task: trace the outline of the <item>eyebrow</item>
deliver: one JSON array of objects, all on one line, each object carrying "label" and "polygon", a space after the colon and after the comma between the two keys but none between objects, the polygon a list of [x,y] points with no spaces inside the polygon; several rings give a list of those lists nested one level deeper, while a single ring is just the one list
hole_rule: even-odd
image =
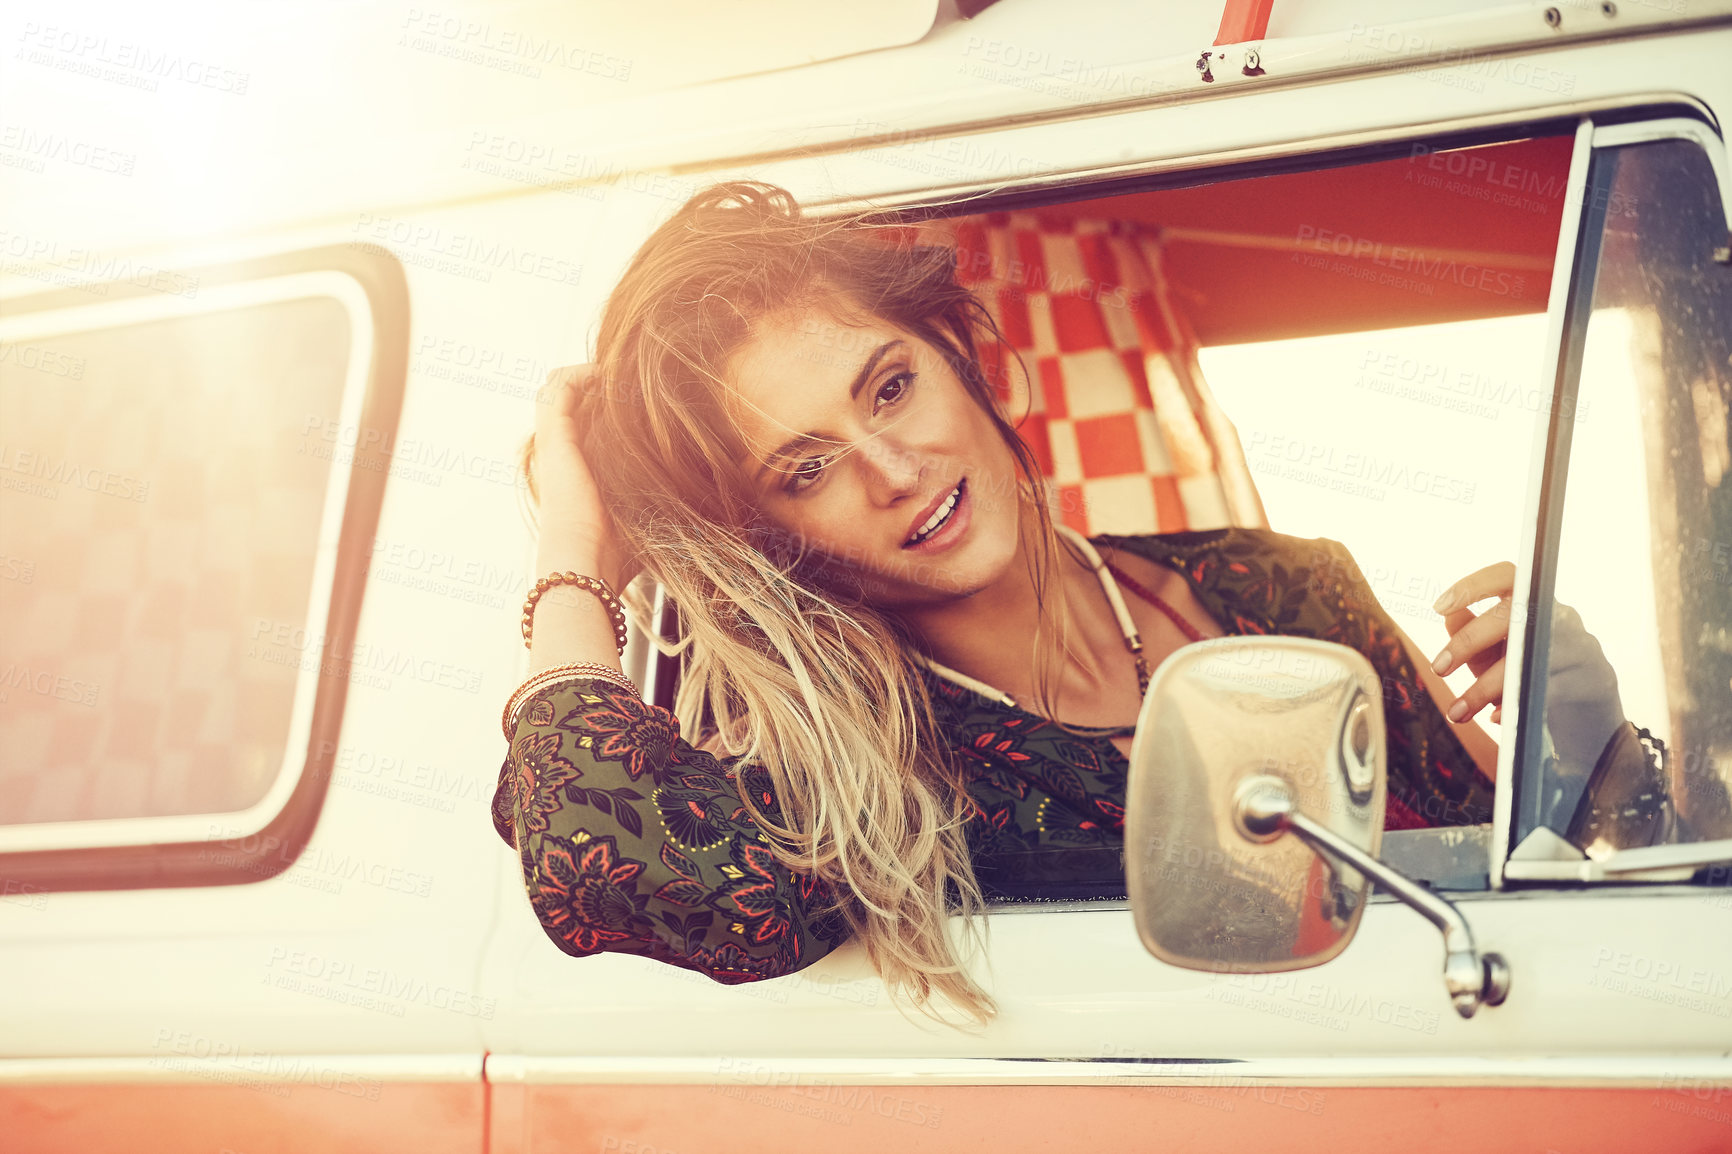
[{"label": "eyebrow", "polygon": [[[879,345],[865,360],[851,383],[849,393],[850,401],[855,401],[879,363],[890,350],[904,342],[899,337]],[[811,434],[799,434],[788,439],[763,459],[755,475],[758,479],[773,465],[783,459],[794,455],[794,451],[807,443],[823,440]]]}]

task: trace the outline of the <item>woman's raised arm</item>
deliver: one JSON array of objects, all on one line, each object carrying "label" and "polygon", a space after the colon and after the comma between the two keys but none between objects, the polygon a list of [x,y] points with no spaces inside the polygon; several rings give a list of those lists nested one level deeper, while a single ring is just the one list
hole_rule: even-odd
[{"label": "woman's raised arm", "polygon": [[[492,808],[499,835],[518,850],[531,902],[547,935],[565,952],[582,956],[604,951],[635,953],[702,972],[723,983],[743,982],[790,973],[827,953],[848,936],[827,885],[781,865],[741,799],[744,792],[766,815],[781,819],[767,772],[725,763],[681,740],[675,717],[601,677],[571,676],[550,682],[519,703],[508,736],[511,743]],[[578,445],[574,418],[581,390],[596,385],[590,365],[558,371],[538,396],[534,465],[540,504],[539,570],[598,576],[616,590],[633,574],[631,564]],[[554,585],[541,596],[533,612],[531,674],[582,661],[619,670],[613,626],[599,597],[568,585]]]},{"label": "woman's raised arm", "polygon": [[[540,531],[537,558],[537,573],[572,572],[599,578],[617,592],[635,572],[580,449],[575,414],[583,390],[596,387],[597,375],[593,365],[578,365],[556,370],[538,394],[533,449],[533,464],[540,514]],[[545,591],[534,611],[530,673],[573,662],[593,662],[619,670],[612,624],[603,603],[592,594],[570,585],[557,585]]]}]

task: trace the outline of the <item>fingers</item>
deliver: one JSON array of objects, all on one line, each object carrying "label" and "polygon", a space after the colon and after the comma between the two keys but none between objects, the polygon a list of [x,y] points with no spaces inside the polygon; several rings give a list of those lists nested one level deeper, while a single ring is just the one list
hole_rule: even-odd
[{"label": "fingers", "polygon": [[1488,705],[1496,706],[1499,711],[1492,716],[1494,721],[1501,717],[1501,703],[1504,689],[1505,661],[1499,660],[1474,682],[1447,711],[1447,716],[1452,723],[1461,724],[1469,721]]},{"label": "fingers", "polygon": [[1467,663],[1470,670],[1476,677],[1483,675],[1491,666],[1505,659],[1507,650],[1507,642],[1502,641],[1488,647],[1470,658]]},{"label": "fingers", "polygon": [[1499,659],[1509,630],[1510,602],[1506,597],[1483,613],[1471,619],[1452,632],[1448,645],[1434,660],[1432,668],[1439,676],[1446,676],[1465,663],[1479,673],[1492,662]]},{"label": "fingers", "polygon": [[[1515,565],[1505,560],[1486,566],[1453,583],[1437,600],[1433,609],[1445,616],[1445,625],[1450,635],[1449,645],[1433,661],[1433,670],[1442,677],[1465,665],[1482,680],[1503,661],[1509,628],[1510,606],[1515,577]],[[1468,607],[1494,595],[1499,602],[1481,614],[1474,614]]]},{"label": "fingers", "polygon": [[560,367],[551,371],[545,383],[537,393],[538,423],[547,418],[560,419],[569,417],[574,410],[577,400],[588,384],[596,370],[596,366],[587,363]]},{"label": "fingers", "polygon": [[1452,637],[1466,625],[1476,619],[1478,615],[1470,609],[1464,607],[1450,612],[1445,615],[1444,623],[1448,632]]},{"label": "fingers", "polygon": [[[1467,664],[1476,676],[1483,674],[1492,663],[1504,656],[1505,646],[1503,641],[1483,649],[1468,658]],[[1463,608],[1449,613],[1445,619],[1445,626],[1452,638],[1468,624],[1476,620],[1478,616],[1468,609]]]},{"label": "fingers", "polygon": [[597,367],[590,364],[563,366],[552,371],[538,393],[532,449],[538,471],[558,471],[573,458],[580,456],[577,431],[579,406],[585,393],[593,387]]},{"label": "fingers", "polygon": [[1441,614],[1448,614],[1493,596],[1508,597],[1513,594],[1515,567],[1512,562],[1505,561],[1488,565],[1459,580],[1446,589],[1434,605],[1434,610]]}]

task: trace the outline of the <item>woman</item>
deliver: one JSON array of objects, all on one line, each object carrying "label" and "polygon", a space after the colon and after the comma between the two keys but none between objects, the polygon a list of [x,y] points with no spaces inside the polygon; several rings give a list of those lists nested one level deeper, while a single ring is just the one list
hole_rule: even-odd
[{"label": "woman", "polygon": [[[1116,885],[1121,865],[1125,755],[1150,668],[1189,640],[1233,633],[1296,633],[1345,642],[1366,654],[1383,677],[1390,743],[1392,826],[1490,821],[1495,744],[1467,720],[1501,698],[1503,615],[1476,616],[1465,606],[1508,589],[1507,566],[1482,570],[1446,594],[1452,643],[1434,671],[1376,603],[1342,546],[1247,529],[1087,541],[1054,530],[1033,460],[999,406],[979,354],[997,336],[989,315],[955,280],[949,250],[887,243],[863,224],[806,222],[782,190],[738,183],[699,194],[643,245],[607,305],[593,366],[545,389],[530,452],[540,520],[539,569],[556,579],[525,611],[534,675],[506,710],[510,749],[493,810],[500,833],[519,850],[531,900],[549,936],[567,953],[636,952],[736,983],[790,973],[856,936],[883,978],[926,1010],[935,991],[983,1022],[994,1010],[946,933],[949,915],[979,913],[984,894]],[[641,566],[677,603],[686,636],[676,717],[645,704],[618,670],[624,623],[610,597]],[[1466,663],[1481,677],[1458,701],[1438,676]]]}]

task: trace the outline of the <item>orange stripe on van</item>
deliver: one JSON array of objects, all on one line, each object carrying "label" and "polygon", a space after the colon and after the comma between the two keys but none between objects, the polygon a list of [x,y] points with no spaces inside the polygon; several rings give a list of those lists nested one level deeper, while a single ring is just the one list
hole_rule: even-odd
[{"label": "orange stripe on van", "polygon": [[846,1086],[815,1081],[799,1086],[708,1085],[700,1086],[543,1085],[497,1086],[489,1154],[775,1154],[929,1154],[1092,1151],[1116,1154],[1238,1154],[1255,1149],[1295,1154],[1388,1154],[1392,1151],[1462,1151],[1477,1154],[1631,1154],[1637,1150],[1700,1154],[1732,1151],[1732,1087],[1721,1092],[1718,1105],[1688,1093],[1652,1089],[1354,1088],[1232,1085],[1226,1076],[1220,1084],[1188,1087],[1086,1086]]},{"label": "orange stripe on van", "polygon": [[307,1085],[261,1082],[238,1085],[151,1084],[33,1085],[0,1087],[0,1150],[18,1154],[347,1154],[481,1154],[484,1147],[484,1085],[477,1083],[370,1083],[363,1094],[349,1094]]}]

